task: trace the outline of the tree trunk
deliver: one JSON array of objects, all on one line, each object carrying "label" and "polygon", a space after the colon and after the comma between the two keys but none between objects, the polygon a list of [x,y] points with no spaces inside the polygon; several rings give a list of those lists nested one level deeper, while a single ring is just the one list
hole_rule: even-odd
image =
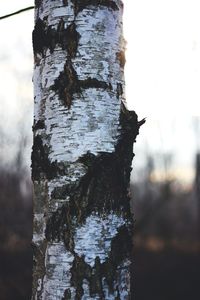
[{"label": "tree trunk", "polygon": [[130,261],[132,242],[132,216],[130,210],[129,180],[133,155],[132,149],[139,127],[136,114],[127,110],[124,104],[124,42],[122,34],[122,15],[123,5],[120,0],[37,0],[35,4],[35,27],[33,33],[33,44],[35,65],[34,70],[34,141],[32,155],[32,175],[34,190],[34,219],[33,238],[34,260],[32,299],[130,299]]}]

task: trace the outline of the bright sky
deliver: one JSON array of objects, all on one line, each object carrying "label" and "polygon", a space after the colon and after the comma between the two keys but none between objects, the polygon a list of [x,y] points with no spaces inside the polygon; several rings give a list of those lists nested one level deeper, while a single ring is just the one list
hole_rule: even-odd
[{"label": "bright sky", "polygon": [[[136,110],[140,117],[151,116],[158,117],[164,114],[176,115],[181,114],[200,115],[199,103],[200,97],[200,19],[199,15],[200,9],[200,0],[124,0],[125,5],[124,20],[124,29],[126,40],[128,41],[126,54],[127,60],[126,69],[126,87],[127,101],[130,108]],[[30,33],[33,25],[32,12],[27,12],[8,20],[1,21],[1,27],[5,28],[4,32],[3,44],[1,40],[1,47],[5,48],[9,46],[11,42],[7,35],[8,29],[13,27],[13,22],[17,22],[16,27],[21,25],[21,30],[23,27],[23,35]],[[0,0],[1,15],[32,5],[35,1],[27,0],[21,0],[9,2],[4,0]],[[17,37],[20,34],[16,32]]]},{"label": "bright sky", "polygon": [[[127,100],[129,107],[136,110],[140,117],[155,115],[157,117],[161,114],[168,114],[172,115],[183,114],[200,115],[199,103],[200,97],[200,19],[199,15],[200,9],[200,0],[124,0],[125,7],[124,18],[124,29],[126,40],[128,41],[126,57],[127,57],[126,72]],[[28,6],[33,5],[34,1],[28,0],[21,0],[9,2],[5,0],[0,0],[1,15]],[[33,20],[30,20],[32,13],[26,13],[22,15],[14,17],[18,24],[27,21],[26,26],[22,25],[24,31],[30,31],[33,25]],[[5,20],[1,22],[1,28],[5,23],[9,25],[13,22]],[[5,41],[7,46],[10,41],[6,35],[7,31],[5,30]]]},{"label": "bright sky", "polygon": [[[28,138],[26,141],[28,145],[24,154],[26,158],[24,160],[30,164],[30,150],[32,142],[32,133],[31,131],[33,115],[33,103],[32,80],[32,47],[31,34],[33,26],[33,11],[11,17],[0,21],[0,80],[1,84],[0,95],[0,162],[5,164],[11,162],[15,159],[16,151],[20,143],[23,143],[22,137],[27,136]],[[0,15],[4,15],[28,6],[33,5],[33,1],[21,0],[9,2],[4,0],[0,0]]]},{"label": "bright sky", "polygon": [[[144,151],[158,151],[167,153],[176,149],[176,159],[187,165],[192,165],[192,156],[196,149],[190,116],[195,115],[200,116],[199,102],[200,94],[200,0],[124,0],[125,5],[124,24],[125,37],[128,42],[127,46],[126,81],[126,90],[128,106],[136,111],[140,119],[147,116],[147,123],[142,129],[136,145],[136,155],[135,166],[143,161]],[[25,131],[31,135],[32,115],[32,84],[31,80],[32,74],[32,48],[31,35],[33,27],[33,10],[8,19],[0,21],[0,79],[2,87],[0,91],[0,118],[2,127],[0,123],[0,131],[4,128],[14,140],[5,149],[1,146],[0,155],[3,150],[9,158],[10,148],[21,138],[19,128],[25,113],[27,118]],[[33,0],[24,0],[12,1],[0,0],[0,16],[34,4]],[[2,145],[2,136],[0,132],[0,144]],[[176,122],[176,129],[172,126]],[[183,144],[187,150],[183,151]],[[31,155],[28,150],[27,156]]]},{"label": "bright sky", "polygon": [[156,116],[166,114],[174,115],[183,114],[200,115],[200,16],[200,0],[125,0],[125,11],[124,20],[125,36],[128,41],[127,50],[126,78],[127,92],[127,97],[130,107],[137,111],[140,116]]}]

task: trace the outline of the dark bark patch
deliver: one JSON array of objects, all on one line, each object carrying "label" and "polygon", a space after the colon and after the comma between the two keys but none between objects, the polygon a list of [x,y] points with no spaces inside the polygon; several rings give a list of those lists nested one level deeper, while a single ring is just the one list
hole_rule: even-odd
[{"label": "dark bark patch", "polygon": [[63,0],[63,5],[66,6],[68,5],[68,0]]},{"label": "dark bark patch", "polygon": [[35,8],[39,8],[42,2],[42,0],[35,0]]},{"label": "dark bark patch", "polygon": [[46,34],[45,29],[46,27],[44,22],[39,18],[36,22],[32,35],[33,49],[33,50],[35,54],[37,53],[42,55],[43,57],[44,53],[44,49],[46,48],[47,43],[46,38]]},{"label": "dark bark patch", "polygon": [[70,289],[66,289],[64,293],[64,295],[62,299],[63,300],[71,300],[72,298]]},{"label": "dark bark patch", "polygon": [[133,144],[136,140],[136,138],[139,133],[139,125],[137,116],[135,112],[127,110],[123,102],[121,102],[121,106],[120,119],[121,130],[120,137],[116,146],[116,155],[120,158],[123,169],[124,174],[123,178],[125,182],[125,185],[127,189],[129,188],[130,178],[130,173],[132,169],[131,167],[131,163],[134,156],[133,151]]},{"label": "dark bark patch", "polygon": [[64,33],[64,35],[66,39],[66,41],[69,41],[66,44],[66,48],[70,57],[73,58],[75,58],[77,51],[79,41],[80,37],[80,35],[76,30],[76,26],[74,22],[68,26]]},{"label": "dark bark patch", "polygon": [[[132,246],[131,228],[129,228],[124,225],[118,229],[118,233],[113,239],[111,243],[111,250],[109,256],[104,263],[100,263],[100,259],[98,256],[96,257],[94,267],[92,267],[84,261],[84,256],[80,257],[76,254],[73,263],[71,270],[71,284],[75,287],[76,293],[76,300],[81,299],[84,294],[84,291],[82,286],[85,278],[89,285],[90,297],[98,296],[101,300],[105,298],[102,282],[104,277],[106,281],[110,292],[114,293],[116,289],[114,285],[117,279],[117,270],[121,263],[123,263],[126,259],[130,257]],[[119,290],[118,292],[118,298],[119,296]]]},{"label": "dark bark patch", "polygon": [[48,241],[63,241],[65,245],[67,250],[72,252],[73,254],[74,252],[74,244],[73,233],[74,235],[73,226],[73,217],[75,214],[73,206],[68,203],[66,205],[58,209],[57,210],[49,219],[47,223],[45,234]]},{"label": "dark bark patch", "polygon": [[118,229],[118,234],[113,238],[111,246],[111,251],[112,255],[108,258],[112,260],[112,265],[116,265],[114,266],[116,267],[121,263],[124,258],[129,257],[130,254],[132,249],[132,228],[128,228],[125,224]]},{"label": "dark bark patch", "polygon": [[46,43],[45,45],[44,43],[44,52],[48,49],[50,49],[50,53],[54,53],[53,52],[55,48],[58,43],[58,36],[57,31],[54,27],[53,29],[52,26],[48,26],[46,29],[45,33]]},{"label": "dark bark patch", "polygon": [[52,86],[52,90],[58,92],[59,98],[64,106],[65,106],[69,109],[71,108],[74,93],[76,93],[81,94],[82,89],[97,88],[113,90],[111,84],[105,83],[107,82],[96,80],[98,79],[92,78],[90,77],[85,80],[79,80],[76,72],[70,60],[68,60],[65,64],[64,69],[60,74],[58,78],[54,81],[54,85]]},{"label": "dark bark patch", "polygon": [[91,297],[97,295],[104,298],[104,295],[102,283],[103,276],[102,271],[102,265],[101,265],[99,257],[96,257],[94,267],[92,267],[88,264],[85,261],[83,256],[81,257],[75,254],[75,256],[71,270],[72,277],[71,278],[71,283],[73,287],[74,285],[76,292],[76,298],[77,300],[82,299],[83,294],[84,296],[84,291],[82,285],[85,278],[88,281],[89,285],[90,295]]},{"label": "dark bark patch", "polygon": [[111,84],[109,84],[103,81],[100,81],[95,78],[93,78],[89,77],[89,78],[85,80],[81,80],[79,81],[80,83],[80,87],[84,89],[93,88],[109,89],[112,90],[112,88]]},{"label": "dark bark patch", "polygon": [[[59,230],[62,229],[68,224],[68,207],[66,207],[65,210],[61,209],[62,208],[57,209],[56,213],[53,214],[51,218],[51,222],[49,222],[47,223],[46,232],[46,236],[47,240],[51,240],[58,241],[63,240],[63,231]],[[66,229],[69,230],[69,228]]]},{"label": "dark bark patch", "polygon": [[88,167],[92,167],[96,159],[96,156],[88,151],[87,153],[79,158],[79,162],[83,163],[84,165]]},{"label": "dark bark patch", "polygon": [[117,83],[117,88],[116,91],[118,100],[119,98],[119,97],[123,95],[123,87],[121,83]]},{"label": "dark bark patch", "polygon": [[138,123],[139,128],[140,127],[145,124],[146,120],[146,118],[141,119]]},{"label": "dark bark patch", "polygon": [[51,194],[51,197],[54,199],[66,199],[67,196],[72,194],[76,189],[77,187],[77,183],[75,182],[76,183],[71,183],[67,185],[67,184],[60,187],[55,187]]},{"label": "dark bark patch", "polygon": [[113,10],[119,10],[118,6],[117,5],[114,1],[110,0],[72,0],[72,2],[74,5],[75,15],[76,15],[84,9],[88,7],[89,6],[102,6],[107,7]]},{"label": "dark bark patch", "polygon": [[115,211],[122,212],[128,211],[129,204],[129,200],[127,197],[126,187],[126,183],[124,179],[124,167],[121,162],[120,153],[119,156],[114,153],[102,153],[92,159],[92,161],[88,163],[89,158],[91,158],[90,154],[85,155],[79,160],[83,162],[85,160],[89,166],[87,173],[81,180],[79,186],[79,190],[75,196],[78,199],[79,198],[83,204],[83,216],[89,214],[94,211],[102,213],[110,211]]},{"label": "dark bark patch", "polygon": [[[38,180],[48,179],[49,180],[56,178],[57,176],[61,176],[68,175],[69,167],[70,163],[64,162],[56,162],[58,161],[51,162],[48,157],[49,157],[49,146],[45,145],[42,141],[42,139],[40,135],[36,135],[34,138],[31,157],[32,161],[32,179],[37,181]],[[73,183],[75,184],[65,185],[62,187],[58,187],[53,190],[52,194],[55,200],[56,199],[65,199],[66,197],[67,191],[69,191],[69,193],[73,193],[73,192],[77,187],[77,182]]]},{"label": "dark bark patch", "polygon": [[69,109],[70,109],[72,102],[73,94],[75,93],[79,93],[81,92],[78,79],[77,74],[73,67],[71,62],[69,61],[68,60],[65,64],[64,69],[60,74],[58,78],[56,79],[52,88],[54,91],[58,92],[59,96],[59,98],[65,106]]},{"label": "dark bark patch", "polygon": [[[120,121],[121,126],[122,130],[121,128],[122,135],[121,133],[120,139],[117,146],[122,146],[122,140],[124,141],[126,146],[127,145],[128,149],[132,148],[135,141],[136,137],[139,133],[139,127],[138,118],[135,112],[136,111],[131,111],[127,110],[127,109],[123,102],[121,102]],[[124,154],[127,149],[124,146]],[[126,142],[126,137],[127,139],[127,144]]]},{"label": "dark bark patch", "polygon": [[57,168],[56,163],[51,163],[48,158],[48,148],[45,144],[44,146],[41,137],[37,134],[34,138],[34,140],[31,157],[32,163],[31,168],[32,166],[32,179],[35,180],[39,180],[43,178],[51,179],[55,177],[57,174]]},{"label": "dark bark patch", "polygon": [[123,104],[122,105],[120,117],[121,131],[120,137],[114,153],[101,153],[96,156],[88,152],[77,161],[86,167],[86,174],[77,182],[73,185],[65,185],[62,187],[58,187],[53,190],[51,195],[52,199],[65,199],[68,197],[70,200],[60,208],[52,214],[47,223],[47,227],[46,236],[48,240],[60,239],[64,240],[67,248],[71,250],[73,231],[72,226],[73,222],[83,223],[89,215],[94,212],[101,214],[106,214],[113,210],[116,213],[123,214],[128,219],[132,219],[130,211],[130,200],[129,187],[131,167],[131,163],[133,156],[133,142],[134,142],[139,130],[139,124],[137,120],[137,116],[134,111],[131,112],[127,110]]},{"label": "dark bark patch", "polygon": [[114,288],[113,284],[116,279],[116,275],[117,267],[127,258],[131,259],[130,258],[132,247],[132,229],[131,225],[128,229],[128,227],[124,225],[118,229],[118,233],[113,239],[111,245],[111,251],[109,256],[106,261],[102,264],[102,272],[104,276],[106,279],[108,285],[111,292],[114,292]]},{"label": "dark bark patch", "polygon": [[84,257],[79,257],[79,256],[75,254],[75,256],[71,270],[71,276],[72,274],[71,281],[72,286],[76,287],[76,298],[77,300],[81,300],[84,293],[83,286],[82,288],[83,282],[83,280],[86,279],[90,278],[92,273],[92,268],[84,261]]},{"label": "dark bark patch", "polygon": [[44,129],[45,128],[45,124],[44,120],[39,120],[36,122],[35,120],[32,128],[33,130],[34,131],[41,129]]},{"label": "dark bark patch", "polygon": [[33,46],[34,54],[41,54],[43,57],[45,52],[48,48],[52,54],[54,50],[57,45],[61,46],[63,50],[66,50],[70,58],[74,58],[76,56],[80,35],[76,30],[76,25],[73,21],[67,28],[65,28],[65,24],[63,19],[61,17],[61,19],[56,29],[51,26],[47,26],[44,21],[39,18],[36,22],[32,37],[33,37]]},{"label": "dark bark patch", "polygon": [[121,51],[116,54],[118,61],[119,59],[120,67],[123,68],[124,68],[126,62],[125,53],[124,51]]},{"label": "dark bark patch", "polygon": [[75,22],[72,22],[65,30],[65,24],[63,19],[61,17],[61,19],[58,25],[57,32],[57,44],[59,44],[62,48],[63,50],[67,50],[68,54],[71,58],[74,58],[76,56],[80,35],[76,30],[76,26]]},{"label": "dark bark patch", "polygon": [[68,250],[73,251],[73,226],[74,222],[80,224],[84,222],[88,216],[94,212],[105,215],[111,211],[115,211],[115,213],[123,214],[127,219],[131,219],[130,210],[130,201],[128,193],[128,187],[130,172],[131,171],[130,166],[122,166],[124,162],[119,153],[117,155],[110,153],[103,153],[97,156],[88,153],[81,157],[79,161],[83,163],[88,169],[86,174],[78,182],[73,185],[65,185],[62,187],[57,187],[53,190],[51,195],[52,199],[64,199],[69,198],[68,202],[54,212],[47,222],[46,233],[46,237],[48,241],[59,240],[57,241],[63,240]]},{"label": "dark bark patch", "polygon": [[[32,295],[34,299],[36,298],[40,299],[42,295],[41,295],[43,291],[43,280],[46,273],[45,258],[47,243],[45,239],[44,241],[39,244],[41,245],[38,245],[32,242],[33,258],[33,284]],[[38,282],[39,278],[41,281],[41,288],[42,289],[38,290]]]}]

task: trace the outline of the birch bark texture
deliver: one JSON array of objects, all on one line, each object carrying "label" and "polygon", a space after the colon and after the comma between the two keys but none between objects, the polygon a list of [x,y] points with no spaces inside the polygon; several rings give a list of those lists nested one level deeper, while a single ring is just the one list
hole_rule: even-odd
[{"label": "birch bark texture", "polygon": [[34,140],[32,154],[32,175],[34,194],[33,244],[34,256],[32,299],[52,300],[67,299],[130,299],[130,272],[132,240],[132,226],[133,222],[130,207],[129,185],[134,142],[139,129],[136,113],[126,110],[124,94],[124,76],[123,69],[125,61],[124,51],[125,47],[122,29],[122,21],[123,3],[119,0],[36,0],[35,5],[35,26],[33,32],[34,70],[34,123],[33,128]]}]

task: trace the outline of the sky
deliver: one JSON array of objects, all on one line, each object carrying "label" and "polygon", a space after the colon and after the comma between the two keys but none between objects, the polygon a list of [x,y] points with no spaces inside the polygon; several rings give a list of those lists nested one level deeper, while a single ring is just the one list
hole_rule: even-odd
[{"label": "sky", "polygon": [[163,157],[173,153],[171,171],[180,179],[184,181],[192,181],[195,176],[193,166],[195,162],[195,153],[200,150],[199,143],[197,142],[199,131],[200,103],[200,20],[199,16],[200,8],[200,0],[125,0],[124,23],[124,32],[127,43],[125,74],[126,78],[126,97],[129,109],[135,110],[140,118],[146,117],[147,121],[141,130],[135,146],[136,157],[134,163],[137,169],[143,164],[144,160],[150,153],[155,159],[157,164],[163,164]]},{"label": "sky", "polygon": [[[147,117],[147,122],[142,128],[135,147],[136,158],[134,163],[136,167],[140,167],[148,153],[152,153],[156,158],[159,153],[167,155],[175,149],[174,160],[177,169],[183,168],[183,174],[192,174],[191,169],[194,154],[198,147],[195,138],[194,125],[200,114],[199,104],[200,92],[200,2],[196,0],[124,0],[124,32],[127,43],[125,75],[126,81],[126,97],[129,109],[135,110],[140,119]],[[29,136],[29,146],[32,142],[32,135],[31,131],[33,108],[32,77],[33,64],[32,59],[32,46],[31,37],[33,26],[33,10],[5,20],[0,21],[0,79],[1,83],[0,96],[0,145],[0,159],[8,160],[12,158],[15,145],[20,143],[23,132]],[[0,16],[34,4],[35,1],[21,0],[11,2],[0,0]],[[26,156],[30,161],[30,145],[26,152]],[[7,143],[2,138],[6,135]]]},{"label": "sky", "polygon": [[[136,110],[139,116],[153,116],[157,118],[161,115],[166,115],[168,114],[176,116],[177,114],[186,115],[200,115],[199,103],[200,95],[200,90],[199,86],[200,78],[200,20],[199,16],[200,6],[200,0],[124,0],[124,32],[127,43],[127,47],[126,56],[127,62],[125,70],[126,74],[126,87],[127,101],[130,108]],[[16,21],[20,31],[23,29],[23,35],[21,31],[21,40],[25,34],[31,38],[30,34],[33,26],[32,12],[27,12],[8,20],[1,21],[1,27],[5,27],[11,28]],[[4,0],[0,0],[1,15],[29,6],[34,5],[34,1],[28,0],[21,0],[10,2]],[[4,29],[3,42],[4,49],[10,46],[10,40],[7,36],[7,29]],[[30,47],[31,40],[24,42]]]},{"label": "sky", "polygon": [[127,48],[126,80],[127,88],[127,97],[130,107],[136,110],[141,117],[145,116],[176,115],[200,115],[199,103],[200,97],[200,21],[199,15],[200,9],[200,4],[199,0],[129,0],[125,0],[124,29],[126,40],[128,41]]},{"label": "sky", "polygon": [[[33,12],[26,12],[26,13],[14,16],[0,21],[0,80],[1,84],[0,95],[0,163],[5,165],[10,162],[12,162],[17,154],[16,150],[19,144],[27,143],[28,145],[24,154],[25,156],[25,161],[28,161],[28,165],[30,165],[30,149],[32,141],[32,133],[31,133],[33,109],[32,75],[33,66],[32,59],[32,50],[31,33],[33,25]],[[10,3],[7,1],[0,0],[0,14],[1,16],[33,4],[34,1],[20,0]],[[24,136],[28,137],[25,141]]]}]

